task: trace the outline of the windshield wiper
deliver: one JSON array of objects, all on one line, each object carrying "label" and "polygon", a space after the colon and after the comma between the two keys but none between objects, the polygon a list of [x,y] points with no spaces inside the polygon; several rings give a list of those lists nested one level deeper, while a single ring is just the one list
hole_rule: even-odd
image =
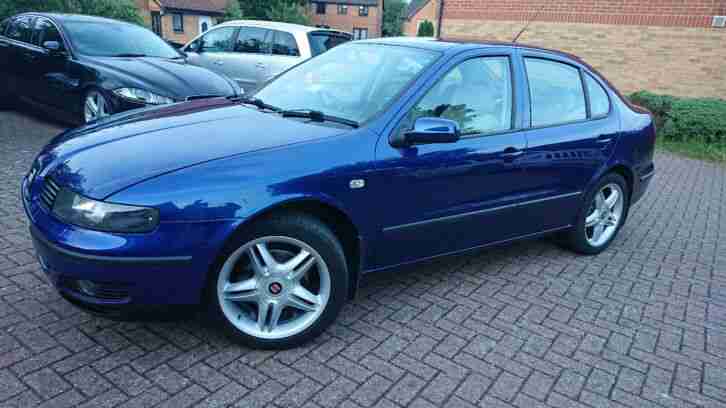
[{"label": "windshield wiper", "polygon": [[227,99],[234,101],[238,101],[245,104],[254,106],[260,109],[265,110],[269,110],[275,112],[281,112],[282,109],[266,103],[259,98],[240,96],[231,96]]},{"label": "windshield wiper", "polygon": [[280,112],[283,117],[306,118],[316,122],[323,122],[328,121],[343,124],[357,129],[360,126],[358,122],[348,119],[331,115],[327,115],[320,111],[308,109],[296,109],[294,110],[284,110]]},{"label": "windshield wiper", "polygon": [[119,53],[121,54],[117,54],[111,55],[111,57],[115,57],[124,58],[124,57],[129,58],[140,57],[144,57],[148,56],[146,54],[134,53]]}]

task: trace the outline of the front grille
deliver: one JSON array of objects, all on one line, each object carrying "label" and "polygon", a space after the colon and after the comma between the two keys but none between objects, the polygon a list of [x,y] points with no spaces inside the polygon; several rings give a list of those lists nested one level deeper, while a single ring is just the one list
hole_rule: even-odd
[{"label": "front grille", "polygon": [[52,210],[54,203],[60,188],[56,182],[50,177],[46,177],[43,184],[41,194],[41,206],[49,212]]}]

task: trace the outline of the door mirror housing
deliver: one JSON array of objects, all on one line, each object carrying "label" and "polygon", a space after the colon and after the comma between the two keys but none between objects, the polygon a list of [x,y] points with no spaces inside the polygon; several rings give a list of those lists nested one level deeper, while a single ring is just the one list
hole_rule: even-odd
[{"label": "door mirror housing", "polygon": [[443,143],[455,143],[460,139],[461,135],[459,124],[454,121],[436,117],[424,117],[416,119],[413,129],[401,132],[391,141],[392,147],[407,147],[415,145]]},{"label": "door mirror housing", "polygon": [[201,40],[197,40],[189,44],[185,47],[183,47],[180,51],[186,52],[190,52],[201,53]]},{"label": "door mirror housing", "polygon": [[50,54],[53,55],[58,56],[65,55],[65,52],[63,51],[60,43],[56,41],[47,41],[43,43],[43,48],[49,51]]}]

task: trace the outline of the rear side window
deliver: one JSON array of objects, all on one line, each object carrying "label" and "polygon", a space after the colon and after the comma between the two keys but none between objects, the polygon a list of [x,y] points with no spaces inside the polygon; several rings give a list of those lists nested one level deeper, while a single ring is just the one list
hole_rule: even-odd
[{"label": "rear side window", "polygon": [[268,53],[271,47],[271,32],[266,29],[255,27],[241,27],[238,36],[234,51],[243,53],[266,54]]},{"label": "rear side window", "polygon": [[48,20],[44,19],[38,19],[35,24],[37,32],[35,40],[36,45],[43,46],[44,43],[50,41],[57,42],[63,49],[63,41],[61,36],[57,28],[53,23]]},{"label": "rear side window", "polygon": [[530,91],[531,115],[531,123],[532,127],[548,126],[583,120],[587,118],[585,97],[579,70],[576,68],[566,64],[548,60],[533,58],[525,58],[526,67]]},{"label": "rear side window", "polygon": [[294,36],[290,33],[279,31],[275,31],[274,39],[272,47],[272,54],[276,55],[295,56],[299,56],[300,54],[298,46]]},{"label": "rear side window", "polygon": [[603,88],[590,74],[586,74],[585,76],[590,102],[591,116],[595,118],[605,116],[609,113],[610,107],[609,99],[606,92]]},{"label": "rear side window", "polygon": [[31,17],[19,17],[12,21],[9,26],[6,33],[6,37],[10,38],[14,40],[19,41],[30,43],[32,36]]},{"label": "rear side window", "polygon": [[232,41],[232,37],[235,31],[235,27],[224,27],[212,31],[204,35],[201,40],[200,51],[207,52],[222,52],[231,50]]},{"label": "rear side window", "polygon": [[312,56],[316,56],[325,52],[334,47],[349,41],[353,38],[350,35],[345,33],[329,32],[320,31],[318,32],[312,32],[308,34]]}]

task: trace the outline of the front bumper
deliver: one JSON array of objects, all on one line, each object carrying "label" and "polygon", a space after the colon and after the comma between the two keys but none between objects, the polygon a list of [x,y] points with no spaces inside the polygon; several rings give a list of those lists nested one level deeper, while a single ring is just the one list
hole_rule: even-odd
[{"label": "front bumper", "polygon": [[23,205],[30,222],[30,232],[41,267],[61,295],[78,305],[95,312],[109,313],[134,309],[138,306],[199,304],[211,265],[219,248],[217,244],[232,226],[228,222],[188,223],[162,223],[154,232],[147,234],[114,234],[84,229],[61,222],[40,205],[39,199],[31,192],[39,187],[28,186],[24,179],[21,193]]}]

